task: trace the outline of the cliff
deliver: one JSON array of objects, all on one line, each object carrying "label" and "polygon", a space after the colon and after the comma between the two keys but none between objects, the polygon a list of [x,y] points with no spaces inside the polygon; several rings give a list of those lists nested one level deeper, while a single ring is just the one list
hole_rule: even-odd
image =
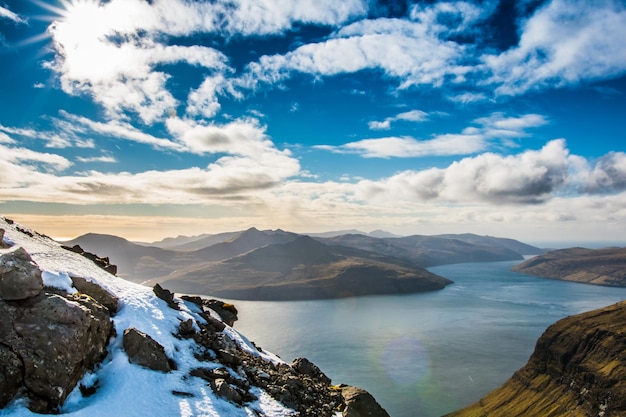
[{"label": "cliff", "polygon": [[526,365],[515,373],[509,380],[476,403],[456,412],[450,413],[445,417],[585,417],[589,416],[608,417],[618,417],[626,415],[626,301],[605,308],[562,319],[547,329],[538,341],[534,352]]},{"label": "cliff", "polygon": [[557,279],[591,284],[611,286],[626,286],[626,248],[610,248],[598,249],[571,248],[553,251],[532,258],[512,268],[513,271],[519,272],[544,278]]},{"label": "cliff", "polygon": [[303,357],[289,363],[255,345],[231,326],[238,316],[235,306],[223,302],[195,297],[179,297],[159,286],[150,288],[129,282],[114,275],[106,259],[74,248],[66,248],[46,237],[0,217],[0,393],[0,415],[13,417],[32,416],[34,412],[80,417],[131,416],[255,416],[278,417],[299,415],[310,416],[390,417],[371,395],[355,387],[336,385],[315,365]]}]

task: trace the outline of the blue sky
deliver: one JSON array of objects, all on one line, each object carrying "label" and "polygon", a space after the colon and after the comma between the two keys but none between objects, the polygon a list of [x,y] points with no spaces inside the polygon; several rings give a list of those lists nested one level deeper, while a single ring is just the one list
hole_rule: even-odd
[{"label": "blue sky", "polygon": [[343,229],[386,230],[399,234],[476,233],[511,237],[526,241],[589,240],[623,241],[626,219],[626,6],[623,1],[500,1],[230,0],[226,1],[140,0],[0,0],[0,212],[55,237],[70,237],[93,230],[146,240],[181,234],[211,233],[253,226],[307,232]]}]

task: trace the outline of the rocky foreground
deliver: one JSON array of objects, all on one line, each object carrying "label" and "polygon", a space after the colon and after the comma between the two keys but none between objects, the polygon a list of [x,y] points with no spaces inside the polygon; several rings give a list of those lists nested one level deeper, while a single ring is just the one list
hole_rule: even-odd
[{"label": "rocky foreground", "polygon": [[355,387],[336,385],[314,364],[303,358],[296,359],[290,364],[254,345],[230,327],[238,317],[235,306],[220,301],[193,297],[178,298],[158,285],[151,289],[127,282],[110,274],[113,269],[105,259],[62,249],[58,243],[0,217],[0,334],[0,407],[2,415],[29,416],[31,412],[96,417],[112,415],[134,415],[315,416],[389,416],[368,392]]},{"label": "rocky foreground", "polygon": [[626,287],[626,248],[608,248],[600,249],[570,248],[552,251],[532,258],[512,268],[515,271],[544,278],[557,279],[598,285]]},{"label": "rocky foreground", "polygon": [[446,416],[451,417],[583,417],[591,416],[604,417],[626,417],[626,301],[605,308],[562,319],[548,328],[538,341],[534,352],[526,365],[514,374],[504,385],[488,394],[475,404]]}]

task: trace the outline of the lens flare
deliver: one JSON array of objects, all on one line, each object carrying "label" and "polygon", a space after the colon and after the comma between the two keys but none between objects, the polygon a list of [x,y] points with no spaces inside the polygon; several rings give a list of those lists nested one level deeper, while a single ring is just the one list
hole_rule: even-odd
[{"label": "lens flare", "polygon": [[415,383],[427,375],[429,371],[429,365],[428,352],[421,342],[416,339],[409,337],[403,337],[390,341],[384,348],[381,358],[381,362],[388,377],[395,383],[401,385],[406,385]]}]

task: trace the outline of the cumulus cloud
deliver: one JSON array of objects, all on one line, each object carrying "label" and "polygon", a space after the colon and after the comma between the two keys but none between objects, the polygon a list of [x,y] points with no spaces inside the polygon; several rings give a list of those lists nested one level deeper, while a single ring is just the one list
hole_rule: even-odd
[{"label": "cumulus cloud", "polygon": [[413,199],[419,201],[463,202],[472,201],[480,201],[494,203],[532,204],[544,201],[550,197],[564,185],[567,177],[569,153],[563,140],[555,140],[548,143],[540,151],[527,151],[517,155],[504,156],[488,152],[472,158],[465,158],[452,164],[445,169],[435,168],[422,171],[405,171],[381,181],[364,180],[359,185],[359,197],[367,200],[373,198],[396,199]]},{"label": "cumulus cloud", "polygon": [[[528,114],[516,117],[506,116],[502,113],[497,112],[485,117],[476,119],[473,123],[478,126],[472,126],[465,128],[460,134],[441,134],[427,140],[420,140],[410,137],[398,137],[370,138],[348,143],[340,146],[321,145],[316,148],[336,153],[357,154],[367,158],[414,157],[474,154],[485,150],[495,142],[508,147],[514,147],[518,145],[511,140],[529,136],[525,129],[541,126],[549,123],[544,116],[537,114]],[[393,120],[417,120],[422,117],[428,117],[425,113],[418,111],[402,113],[378,123],[377,128],[382,129],[388,127]]]},{"label": "cumulus cloud", "polygon": [[484,55],[482,59],[486,67],[493,75],[487,80],[488,84],[498,85],[496,93],[503,95],[517,95],[532,89],[576,84],[582,81],[616,76],[626,72],[626,54],[622,43],[626,36],[626,7],[622,2],[614,0],[603,0],[591,2],[580,0],[552,0],[523,23],[520,40],[517,46],[498,55]]}]

